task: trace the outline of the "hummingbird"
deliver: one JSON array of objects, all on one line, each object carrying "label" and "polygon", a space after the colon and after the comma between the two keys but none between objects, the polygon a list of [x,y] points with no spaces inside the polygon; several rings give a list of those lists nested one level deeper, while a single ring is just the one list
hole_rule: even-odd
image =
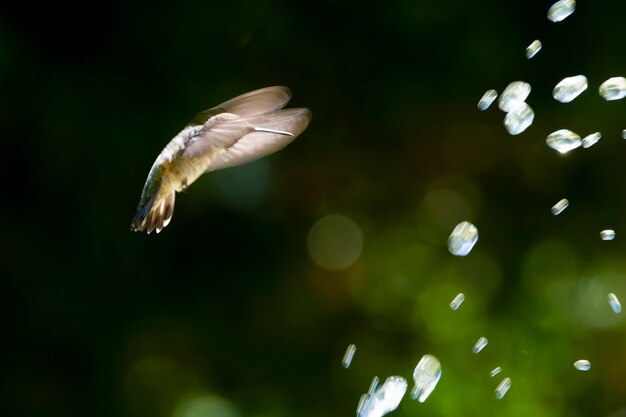
[{"label": "hummingbird", "polygon": [[291,98],[291,89],[281,86],[273,86],[246,93],[200,113],[171,140],[158,156],[151,168],[141,194],[136,213],[130,225],[130,231],[159,232],[170,223],[173,213],[176,193],[186,190],[196,179],[204,173],[251,162],[280,150],[298,137],[307,127],[311,119],[311,112],[305,108],[282,109]]}]

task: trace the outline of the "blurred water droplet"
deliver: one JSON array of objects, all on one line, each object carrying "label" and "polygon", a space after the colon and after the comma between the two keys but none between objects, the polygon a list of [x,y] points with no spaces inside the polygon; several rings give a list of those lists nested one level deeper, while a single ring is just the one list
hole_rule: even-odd
[{"label": "blurred water droplet", "polygon": [[626,130],[625,128],[622,132],[622,138],[625,139],[626,139]]},{"label": "blurred water droplet", "polygon": [[620,313],[621,311],[621,305],[619,300],[617,297],[614,293],[609,293],[608,296],[608,301],[612,309],[615,313]]},{"label": "blurred water droplet", "polygon": [[542,47],[542,43],[538,40],[534,40],[526,49],[526,55],[527,59],[531,59],[532,58],[540,51]]},{"label": "blurred water droplet", "polygon": [[553,97],[558,101],[564,103],[568,103],[575,99],[579,95],[587,89],[588,85],[587,78],[583,75],[576,75],[578,76],[567,77],[560,81],[553,90]]},{"label": "blurred water droplet", "polygon": [[488,343],[488,339],[484,337],[480,337],[475,344],[472,349],[472,352],[475,354],[479,353],[481,351],[486,347]]},{"label": "blurred water droplet", "polygon": [[492,89],[486,91],[481,98],[478,103],[478,108],[483,111],[490,107],[490,106],[497,97],[498,94],[496,90]]},{"label": "blurred water droplet", "polygon": [[550,8],[547,14],[548,19],[554,22],[559,22],[563,20],[569,16],[575,11],[576,3],[574,0],[560,0],[553,4]]},{"label": "blurred water droplet", "polygon": [[478,232],[476,227],[472,224],[466,221],[458,224],[454,229],[448,239],[448,248],[451,254],[458,256],[466,256],[472,249],[478,239]]},{"label": "blurred water droplet", "polygon": [[369,400],[375,392],[377,387],[379,383],[379,379],[376,375],[372,380],[372,381],[368,389],[367,393],[361,395],[357,408],[356,412],[357,416],[363,415],[364,407],[368,404]]},{"label": "blurred water droplet", "polygon": [[425,401],[435,388],[441,376],[442,371],[440,361],[432,355],[426,354],[421,358],[416,367],[413,374],[415,385],[411,392],[412,398],[417,400],[422,403]]},{"label": "blurred water droplet", "polygon": [[347,369],[350,365],[352,361],[354,355],[356,351],[356,347],[354,344],[350,344],[347,348],[343,357],[342,362],[342,366]]},{"label": "blurred water droplet", "polygon": [[607,229],[600,232],[600,236],[602,240],[607,241],[613,240],[615,237],[615,231],[610,229]]},{"label": "blurred water droplet", "polygon": [[357,416],[362,417],[381,417],[397,408],[407,390],[408,385],[406,379],[398,376],[390,376],[379,389],[368,395],[363,401],[363,395],[357,410]]},{"label": "blurred water droplet", "polygon": [[516,104],[506,115],[504,121],[504,125],[508,133],[512,135],[518,135],[528,128],[533,122],[535,114],[532,108],[524,102]]},{"label": "blurred water droplet", "polygon": [[531,91],[531,87],[528,83],[521,81],[515,81],[508,85],[500,96],[498,102],[499,107],[502,111],[509,112],[518,104],[525,101],[529,95]]},{"label": "blurred water droplet", "polygon": [[490,377],[493,377],[500,373],[503,370],[499,366],[490,371]]},{"label": "blurred water droplet", "polygon": [[450,306],[450,308],[454,311],[456,311],[464,301],[465,297],[463,293],[459,293],[459,294],[455,296],[455,298],[451,301]]},{"label": "blurred water droplet", "polygon": [[379,379],[376,375],[372,380],[372,381],[368,390],[367,395],[370,396],[375,392],[378,386],[379,382]]},{"label": "blurred water droplet", "polygon": [[598,142],[601,138],[601,136],[600,132],[597,132],[590,134],[583,138],[582,141],[582,147],[584,148],[588,148],[592,146]]},{"label": "blurred water droplet", "polygon": [[565,129],[561,129],[552,133],[547,137],[546,142],[549,147],[558,151],[563,154],[581,146],[582,142],[581,138],[575,133],[569,130]]},{"label": "blurred water droplet", "polygon": [[591,365],[589,361],[584,359],[580,359],[582,360],[579,360],[574,363],[574,367],[578,370],[583,371],[587,371],[591,369]]},{"label": "blurred water droplet", "polygon": [[356,223],[350,218],[340,215],[333,214],[324,217],[317,221],[311,228],[308,237],[308,246],[311,257],[319,266],[328,269],[336,270],[348,268],[359,258],[362,249],[363,241],[363,237],[360,229]]},{"label": "blurred water droplet", "polygon": [[626,78],[622,77],[614,77],[610,78],[601,84],[599,88],[599,93],[605,100],[610,101],[622,99],[626,96]]},{"label": "blurred water droplet", "polygon": [[202,417],[206,416],[219,417],[238,417],[241,415],[230,402],[220,397],[208,393],[206,394],[197,394],[192,397],[184,399],[178,403],[173,412],[172,417]]},{"label": "blurred water droplet", "polygon": [[367,394],[362,394],[359,400],[356,411],[357,416],[361,416],[362,414],[363,409],[369,398],[369,395]]},{"label": "blurred water droplet", "polygon": [[495,391],[496,398],[498,399],[502,399],[511,387],[511,379],[507,376],[497,387]]},{"label": "blurred water droplet", "polygon": [[556,203],[551,209],[552,214],[556,216],[557,215],[558,215],[562,212],[568,207],[569,203],[570,202],[566,199],[562,199]]}]

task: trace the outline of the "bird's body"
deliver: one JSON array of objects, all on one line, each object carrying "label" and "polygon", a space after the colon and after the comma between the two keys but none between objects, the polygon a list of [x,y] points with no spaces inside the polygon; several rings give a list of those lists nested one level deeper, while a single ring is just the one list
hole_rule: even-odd
[{"label": "bird's body", "polygon": [[172,217],[176,193],[184,190],[201,175],[206,172],[250,162],[279,150],[295,139],[308,126],[311,116],[309,109],[282,109],[291,97],[291,91],[285,87],[269,87],[239,96],[211,109],[202,112],[187,126],[169,142],[157,158],[150,171],[142,192],[136,214],[131,224],[131,230],[136,231],[159,232],[168,224]]}]

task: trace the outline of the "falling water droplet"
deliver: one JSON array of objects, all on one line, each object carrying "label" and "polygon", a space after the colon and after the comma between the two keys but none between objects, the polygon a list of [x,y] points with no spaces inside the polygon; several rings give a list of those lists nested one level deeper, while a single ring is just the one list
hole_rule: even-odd
[{"label": "falling water droplet", "polygon": [[531,59],[532,58],[540,51],[542,47],[542,43],[538,40],[534,40],[526,49],[526,55],[527,59]]},{"label": "falling water droplet", "polygon": [[357,409],[357,415],[360,417],[381,417],[397,408],[407,390],[408,385],[406,379],[398,376],[389,376],[382,386],[363,400],[359,402],[360,409]]},{"label": "falling water droplet", "polygon": [[587,78],[583,75],[574,76],[565,78],[557,84],[553,90],[553,97],[558,101],[564,103],[568,103],[575,99],[579,95],[587,89],[588,85]]},{"label": "falling water droplet", "polygon": [[588,148],[592,146],[598,142],[601,138],[601,136],[600,132],[597,132],[590,134],[583,138],[582,141],[582,147],[584,148]]},{"label": "falling water droplet", "polygon": [[367,395],[371,396],[376,390],[378,386],[380,380],[379,379],[376,375],[372,380],[372,381],[368,390]]},{"label": "falling water droplet", "polygon": [[600,236],[602,240],[607,241],[613,240],[615,237],[615,231],[610,229],[607,229],[600,232]]},{"label": "falling water droplet", "polygon": [[549,147],[558,151],[563,154],[581,146],[582,142],[581,138],[575,133],[569,130],[565,129],[561,129],[552,133],[547,137],[546,142]]},{"label": "falling water droplet", "polygon": [[450,308],[454,311],[456,311],[464,301],[465,297],[463,293],[459,293],[459,294],[455,296],[455,298],[451,301],[450,306]]},{"label": "falling water droplet", "polygon": [[479,109],[484,111],[485,110],[490,107],[493,102],[497,97],[498,94],[496,90],[492,89],[486,91],[483,95],[479,101],[478,106]]},{"label": "falling water droplet", "polygon": [[599,93],[605,100],[609,101],[618,100],[626,97],[626,78],[622,77],[614,77],[610,78],[601,84],[599,88]]},{"label": "falling water droplet", "polygon": [[587,371],[591,369],[591,365],[589,361],[584,359],[580,359],[582,360],[579,360],[574,363],[574,367],[578,370],[583,371]]},{"label": "falling water droplet", "polygon": [[478,239],[478,230],[474,225],[466,221],[458,224],[454,229],[448,239],[448,248],[451,254],[458,256],[466,256],[472,249]]},{"label": "falling water droplet", "polygon": [[500,373],[503,370],[499,366],[490,371],[490,377],[493,377]]},{"label": "falling water droplet", "polygon": [[511,379],[507,376],[497,387],[495,391],[496,398],[498,399],[502,399],[511,387]]},{"label": "falling water droplet", "polygon": [[617,297],[614,293],[609,293],[608,296],[608,301],[612,309],[615,313],[620,313],[621,311],[621,305],[619,300]]},{"label": "falling water droplet", "polygon": [[370,399],[374,394],[379,383],[379,379],[376,375],[372,380],[372,381],[368,389],[367,393],[361,395],[360,400],[358,404],[356,412],[358,416],[362,416],[364,408],[368,403]]},{"label": "falling water droplet", "polygon": [[354,355],[356,351],[356,347],[354,344],[350,344],[347,348],[343,357],[342,362],[343,367],[347,369],[350,365],[352,361]]},{"label": "falling water droplet", "polygon": [[411,392],[411,397],[423,403],[425,401],[435,388],[441,376],[441,365],[438,359],[432,355],[426,354],[421,358],[414,371],[413,376],[415,385]]},{"label": "falling water droplet", "polygon": [[488,343],[488,339],[484,337],[480,337],[475,344],[472,349],[472,352],[475,354],[479,353],[481,351],[486,347]]},{"label": "falling water droplet", "polygon": [[503,111],[508,112],[512,110],[515,106],[521,102],[524,102],[529,95],[531,91],[531,87],[528,83],[521,81],[516,81],[509,84],[502,93],[499,98],[498,101],[499,108]]},{"label": "falling water droplet", "polygon": [[569,16],[575,11],[576,3],[574,0],[560,0],[553,4],[550,8],[547,14],[548,19],[554,22],[559,22],[563,20]]},{"label": "falling water droplet", "polygon": [[508,133],[512,135],[518,135],[528,128],[533,122],[535,114],[532,108],[524,102],[516,102],[512,109],[506,114],[504,121],[504,125]]},{"label": "falling water droplet", "polygon": [[556,203],[551,209],[552,214],[556,216],[557,215],[558,215],[562,212],[568,207],[569,203],[570,202],[566,199],[562,199]]},{"label": "falling water droplet", "polygon": [[362,413],[363,409],[367,403],[369,396],[368,394],[362,394],[359,400],[359,402],[357,406],[356,413],[358,417],[362,416]]}]

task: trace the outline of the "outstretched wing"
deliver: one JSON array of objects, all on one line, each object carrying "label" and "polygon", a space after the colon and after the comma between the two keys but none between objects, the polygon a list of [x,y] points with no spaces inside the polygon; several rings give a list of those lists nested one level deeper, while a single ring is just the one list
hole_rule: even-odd
[{"label": "outstretched wing", "polygon": [[[250,162],[275,152],[285,147],[306,129],[311,119],[311,113],[308,109],[298,108],[275,111],[246,118],[239,118],[222,122],[208,127],[187,146],[182,157],[194,160],[204,158],[205,164],[204,168],[205,172],[226,168]],[[207,124],[211,124],[211,118]]]},{"label": "outstretched wing", "polygon": [[[254,127],[245,118],[241,118],[231,113],[221,113],[210,118],[194,136],[186,143],[185,148],[181,156],[184,159],[195,161],[203,161],[206,167],[210,160],[214,159],[226,149],[231,147],[244,136],[254,131]],[[203,166],[202,171],[206,170]]]},{"label": "outstretched wing", "polygon": [[212,117],[221,113],[231,113],[245,118],[277,110],[283,108],[291,98],[291,90],[283,86],[274,86],[260,89],[238,96],[210,109],[208,109],[196,115],[188,125],[190,126],[203,125]]}]

